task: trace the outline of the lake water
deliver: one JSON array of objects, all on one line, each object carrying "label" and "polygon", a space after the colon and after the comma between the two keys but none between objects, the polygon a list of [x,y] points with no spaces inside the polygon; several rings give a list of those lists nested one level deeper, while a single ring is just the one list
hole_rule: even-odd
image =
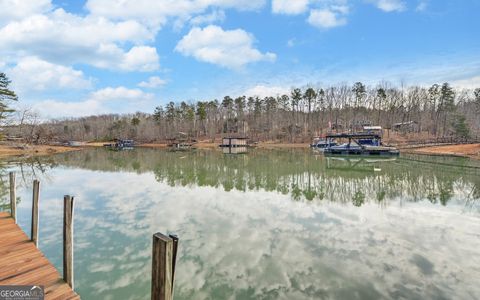
[{"label": "lake water", "polygon": [[40,219],[40,248],[61,272],[62,262],[62,234],[63,194],[75,195],[74,240],[75,287],[83,299],[150,299],[151,238],[154,232],[175,233],[180,237],[174,299],[480,299],[480,163],[466,159],[419,156],[405,156],[389,160],[325,158],[308,150],[256,150],[240,155],[225,154],[217,150],[198,150],[191,152],[172,152],[149,149],[115,152],[99,148],[47,157],[2,163],[2,208],[7,209],[7,172],[16,170],[20,201],[18,210],[19,224],[29,234],[30,228],[32,179],[38,178],[41,182]]}]

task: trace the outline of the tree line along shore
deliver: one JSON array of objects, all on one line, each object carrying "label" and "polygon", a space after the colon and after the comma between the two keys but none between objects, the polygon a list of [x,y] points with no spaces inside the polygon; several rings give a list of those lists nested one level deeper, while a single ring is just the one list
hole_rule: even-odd
[{"label": "tree line along shore", "polygon": [[18,118],[16,125],[4,129],[9,135],[19,137],[31,143],[43,143],[66,140],[91,141],[107,141],[117,138],[132,139],[144,143],[159,142],[176,137],[180,134],[193,139],[215,141],[219,136],[236,134],[249,137],[253,142],[274,141],[280,143],[309,143],[313,137],[322,135],[329,131],[340,132],[360,130],[364,125],[377,125],[387,130],[386,139],[421,140],[447,137],[467,140],[480,137],[480,89],[454,89],[447,83],[425,87],[417,86],[399,87],[384,83],[370,87],[358,82],[353,85],[339,85],[321,88],[295,88],[288,94],[263,97],[229,97],[204,101],[183,101],[179,103],[170,102],[164,106],[158,106],[152,113],[110,114],[76,118],[65,118],[44,122],[31,111],[17,112]]},{"label": "tree line along shore", "polygon": [[169,140],[177,138],[199,141],[201,146],[208,147],[220,141],[221,137],[230,135],[247,137],[252,141],[268,147],[274,145],[288,147],[310,143],[314,137],[322,136],[329,132],[358,132],[365,126],[382,126],[384,142],[401,146],[405,145],[448,141],[452,143],[474,142],[480,140],[480,89],[457,89],[447,83],[424,86],[396,86],[387,82],[382,82],[374,86],[368,86],[360,82],[327,86],[311,86],[291,89],[290,93],[263,97],[254,96],[224,97],[220,99],[172,102],[157,107],[150,113],[140,112],[129,114],[107,114],[76,118],[65,118],[46,121],[31,109],[15,111],[10,108],[12,102],[18,101],[16,94],[9,89],[10,82],[4,73],[0,73],[0,95],[2,130],[3,139],[15,144],[30,145],[57,144],[68,141],[77,141],[102,143],[116,139],[132,139],[139,143],[156,146],[164,144]]}]

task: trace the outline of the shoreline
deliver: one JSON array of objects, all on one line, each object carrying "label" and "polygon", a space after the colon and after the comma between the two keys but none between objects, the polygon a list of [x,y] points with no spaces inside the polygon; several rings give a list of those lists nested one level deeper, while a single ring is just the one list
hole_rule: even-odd
[{"label": "shoreline", "polygon": [[445,156],[462,157],[480,160],[480,142],[475,144],[463,144],[445,145],[441,146],[437,145],[433,146],[425,146],[413,149],[403,150],[404,153],[419,154],[426,155],[441,156]]},{"label": "shoreline", "polygon": [[[90,147],[102,147],[104,143],[97,143],[86,143],[80,146],[75,147],[55,145],[32,145],[10,144],[0,144],[0,159],[11,157],[27,157],[42,156],[81,150]],[[423,147],[400,150],[404,153],[429,155],[438,156],[446,156],[463,157],[480,160],[480,143],[475,144],[466,144],[421,146]],[[254,146],[260,149],[290,149],[309,148],[309,143],[284,143],[260,142]],[[164,149],[168,147],[166,143],[145,143],[137,145],[138,147],[145,148],[160,149]],[[195,143],[195,147],[199,149],[215,149],[219,147],[219,143],[203,142]]]},{"label": "shoreline", "polygon": [[29,157],[42,156],[81,150],[83,147],[74,147],[54,145],[28,145],[0,144],[0,159],[12,157]]},{"label": "shoreline", "polygon": [[[280,143],[264,142],[260,142],[253,147],[258,148],[265,149],[288,148],[309,148],[310,145],[307,143]],[[215,149],[220,147],[220,143],[200,142],[193,145],[195,148],[202,149]],[[168,148],[168,145],[164,143],[145,143],[143,144],[139,144],[138,147],[149,148]]]}]

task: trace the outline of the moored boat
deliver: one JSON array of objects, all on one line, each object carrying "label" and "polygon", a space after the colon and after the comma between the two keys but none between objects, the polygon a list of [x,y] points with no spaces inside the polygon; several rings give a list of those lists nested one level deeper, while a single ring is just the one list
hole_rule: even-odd
[{"label": "moored boat", "polygon": [[333,139],[319,138],[315,138],[317,139],[314,139],[312,144],[309,146],[312,148],[322,151],[327,148],[332,146],[336,146],[338,145],[336,141]]},{"label": "moored boat", "polygon": [[135,145],[135,143],[133,140],[121,139],[117,139],[114,143],[106,144],[103,145],[103,146],[108,148],[108,149],[116,151],[123,150],[130,150],[134,149]]},{"label": "moored boat", "polygon": [[356,133],[352,134],[333,134],[327,135],[327,138],[334,139],[346,139],[349,141],[340,145],[329,146],[324,149],[324,153],[327,155],[381,155],[389,156],[394,155],[399,155],[399,150],[394,147],[384,145],[381,140],[381,136],[377,134],[365,133]]}]

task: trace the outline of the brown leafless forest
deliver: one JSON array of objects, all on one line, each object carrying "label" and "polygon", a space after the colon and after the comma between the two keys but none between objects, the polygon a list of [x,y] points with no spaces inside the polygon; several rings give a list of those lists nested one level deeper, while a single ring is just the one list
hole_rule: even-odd
[{"label": "brown leafless forest", "polygon": [[169,103],[164,106],[159,106],[150,113],[137,113],[125,115],[102,115],[78,118],[39,122],[39,118],[29,111],[18,112],[17,125],[9,129],[9,134],[21,137],[33,143],[68,140],[91,141],[104,141],[116,138],[131,138],[141,142],[150,142],[161,141],[181,135],[200,140],[213,140],[219,136],[233,134],[247,136],[256,141],[305,142],[316,136],[320,136],[328,131],[351,131],[360,130],[363,125],[380,125],[385,129],[407,135],[411,138],[428,138],[451,137],[465,139],[475,139],[480,136],[480,88],[474,90],[453,88],[447,83],[433,85],[429,87],[415,86],[394,86],[388,83],[382,83],[370,87],[358,82],[352,85],[344,84],[320,88],[309,87],[292,89],[290,94],[271,96],[263,98],[242,96],[234,98],[227,96],[221,99],[192,102]]}]

